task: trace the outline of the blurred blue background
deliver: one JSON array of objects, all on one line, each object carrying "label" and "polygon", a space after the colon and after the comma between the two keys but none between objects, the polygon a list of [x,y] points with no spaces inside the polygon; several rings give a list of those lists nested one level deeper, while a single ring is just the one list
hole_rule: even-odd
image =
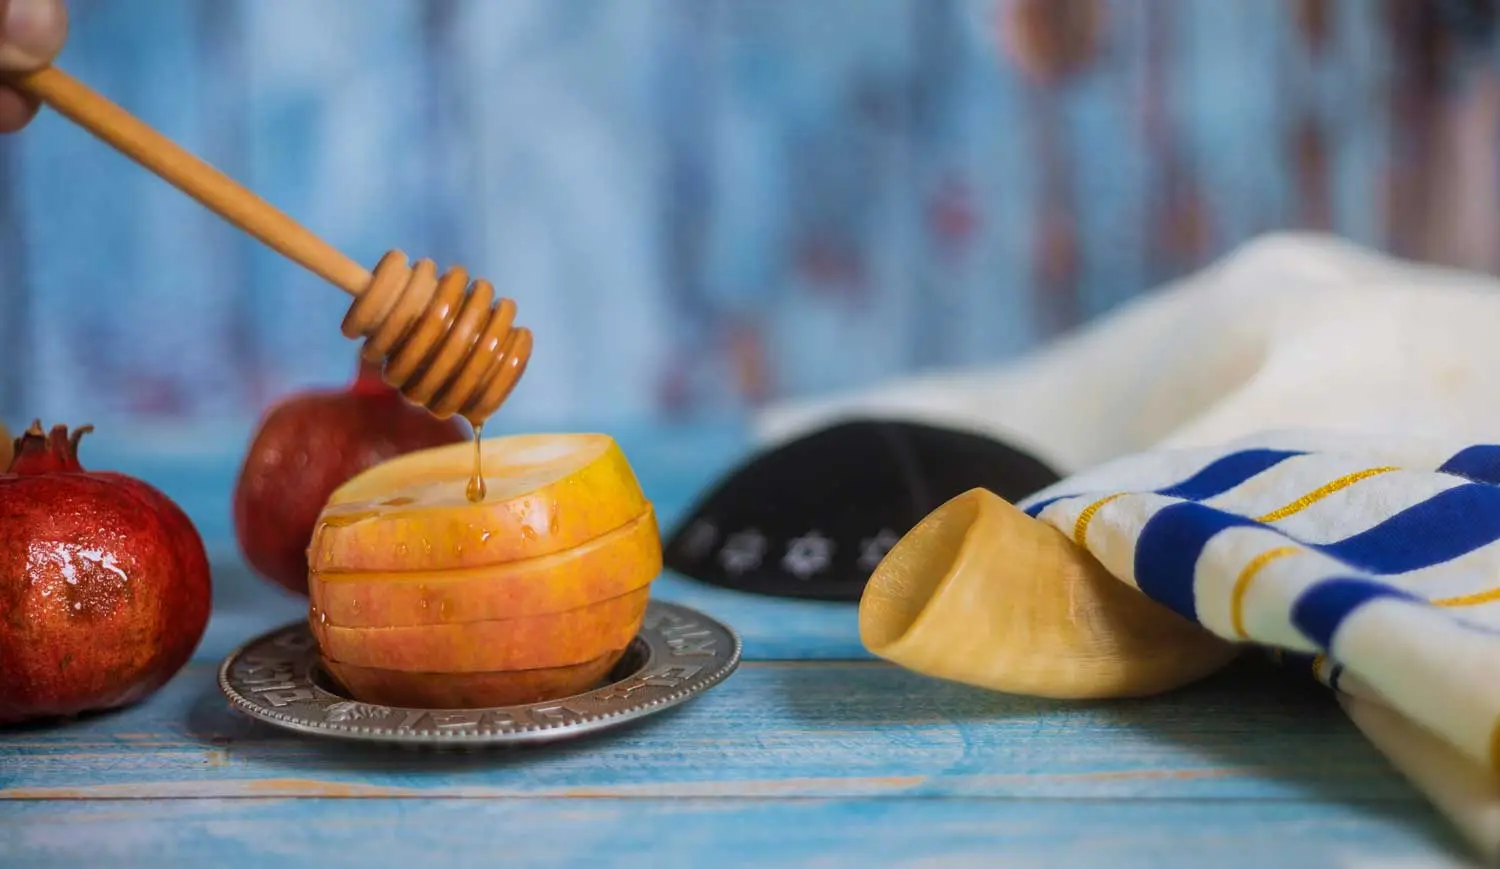
[{"label": "blurred blue background", "polygon": [[[770,399],[824,393],[907,372],[1007,359],[1207,261],[1256,233],[1283,227],[1326,229],[1403,254],[1491,271],[1500,265],[1500,162],[1493,3],[1391,0],[72,0],[73,37],[59,64],[263,195],[352,256],[371,265],[392,246],[488,276],[538,336],[532,365],[497,428],[636,426],[670,421],[735,420]],[[52,113],[22,134],[0,139],[0,419],[93,422],[112,439],[238,450],[268,403],[305,385],[341,383],[352,373],[356,347],[338,332],[347,297],[247,238]]]}]

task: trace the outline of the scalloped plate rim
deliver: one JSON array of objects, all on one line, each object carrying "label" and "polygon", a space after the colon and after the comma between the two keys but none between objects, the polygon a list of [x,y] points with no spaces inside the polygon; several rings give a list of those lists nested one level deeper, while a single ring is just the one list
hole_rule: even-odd
[{"label": "scalloped plate rim", "polygon": [[[318,652],[305,620],[292,621],[254,636],[228,653],[217,668],[217,685],[234,710],[259,723],[303,735],[356,743],[379,743],[409,747],[496,747],[557,742],[611,730],[675,707],[722,683],[737,670],[743,655],[743,641],[727,623],[680,603],[652,600],[648,605],[645,623],[629,647],[642,657],[629,671],[588,691],[529,704],[467,709],[432,709],[367,703],[322,687],[316,677]],[[259,693],[292,692],[293,698],[276,707],[255,702],[249,695],[257,693],[235,669],[264,645],[283,643],[295,639],[272,663],[286,667],[259,667],[271,673]],[[381,718],[381,725],[351,724],[345,719],[330,720],[329,711],[340,708],[357,720]],[[430,718],[432,727],[413,727]],[[321,710],[321,717],[312,717],[310,709]]]}]

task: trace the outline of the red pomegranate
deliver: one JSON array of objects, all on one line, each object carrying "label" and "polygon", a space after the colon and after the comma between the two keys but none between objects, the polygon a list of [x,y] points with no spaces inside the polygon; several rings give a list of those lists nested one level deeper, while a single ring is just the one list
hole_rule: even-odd
[{"label": "red pomegranate", "polygon": [[255,572],[295,593],[307,594],[307,550],[318,516],[334,489],[365,469],[402,454],[461,441],[471,435],[456,416],[443,421],[410,402],[381,380],[378,367],[362,361],[356,377],[348,387],[336,390],[312,390],[289,396],[272,407],[261,421],[247,453],[234,493],[233,512],[237,538],[243,556]]},{"label": "red pomegranate", "polygon": [[201,538],[187,515],[167,496],[141,480],[116,472],[84,470],[77,457],[79,441],[93,427],[83,426],[71,433],[61,424],[46,433],[38,420],[14,444],[14,458],[0,480],[0,724],[122,707],[154,693],[185,665],[203,636],[211,608],[210,566]]}]

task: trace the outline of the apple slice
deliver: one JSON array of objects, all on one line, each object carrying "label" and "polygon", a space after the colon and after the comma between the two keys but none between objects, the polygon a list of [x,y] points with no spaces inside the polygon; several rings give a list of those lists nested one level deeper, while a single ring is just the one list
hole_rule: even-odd
[{"label": "apple slice", "polygon": [[648,585],[662,572],[662,558],[659,529],[652,509],[623,527],[564,552],[487,567],[427,573],[361,573],[309,574],[310,617],[330,627],[386,627],[467,623],[564,612],[620,596]]},{"label": "apple slice", "polygon": [[435,709],[468,709],[525,704],[560,698],[590,690],[600,684],[625,653],[624,646],[586,662],[569,666],[498,672],[446,673],[407,672],[356,666],[323,658],[323,666],[353,696],[366,702],[390,706]]},{"label": "apple slice", "polygon": [[624,595],[565,612],[511,619],[437,625],[356,628],[332,626],[319,619],[310,619],[310,626],[324,658],[358,666],[390,670],[451,673],[522,670],[574,665],[594,659],[610,650],[622,649],[639,633],[651,591],[648,585]]},{"label": "apple slice", "polygon": [[570,549],[621,527],[642,515],[648,504],[631,467],[613,438],[602,434],[530,434],[482,440],[482,465],[488,493],[481,503],[469,502],[465,491],[475,464],[472,444],[455,444],[422,450],[394,458],[362,472],[333,492],[320,516],[309,549],[310,571],[325,576],[338,572],[416,572],[482,567],[542,556]]}]

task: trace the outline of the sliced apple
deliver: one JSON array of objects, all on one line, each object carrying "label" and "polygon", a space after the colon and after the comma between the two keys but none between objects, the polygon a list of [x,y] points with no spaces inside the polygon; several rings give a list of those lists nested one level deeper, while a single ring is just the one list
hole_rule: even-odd
[{"label": "sliced apple", "polygon": [[654,513],[649,507],[645,514],[621,528],[564,552],[488,567],[426,573],[359,573],[311,574],[308,583],[312,618],[331,627],[385,627],[466,623],[564,612],[618,597],[649,585],[662,570],[660,535]]},{"label": "sliced apple", "polygon": [[360,474],[332,493],[309,546],[309,620],[325,668],[357,698],[370,702],[443,708],[491,706],[540,701],[586,690],[604,678],[642,626],[652,583],[662,566],[660,536],[653,510],[618,445],[606,435],[560,434],[497,438],[482,442],[481,460],[488,492],[481,502],[469,502],[465,490],[474,466],[473,445],[434,448],[398,457]]},{"label": "sliced apple", "polygon": [[309,570],[325,578],[340,572],[426,572],[481,567],[543,556],[571,549],[630,523],[644,513],[649,505],[629,464],[613,438],[602,434],[533,434],[482,440],[481,458],[488,495],[479,504],[468,501],[466,487],[474,468],[473,444],[442,446],[403,455],[364,471],[333,492],[318,521],[309,549]]},{"label": "sliced apple", "polygon": [[647,586],[618,597],[565,612],[511,619],[439,625],[352,628],[327,625],[320,619],[310,619],[310,625],[322,654],[329,659],[358,666],[392,670],[453,673],[519,670],[567,666],[589,661],[613,649],[623,649],[640,630],[651,590]]},{"label": "sliced apple", "polygon": [[625,653],[623,648],[607,652],[592,660],[570,666],[497,672],[447,673],[410,672],[355,666],[324,658],[323,666],[353,696],[366,702],[393,706],[435,709],[484,708],[532,703],[564,697],[590,690],[599,685]]}]

